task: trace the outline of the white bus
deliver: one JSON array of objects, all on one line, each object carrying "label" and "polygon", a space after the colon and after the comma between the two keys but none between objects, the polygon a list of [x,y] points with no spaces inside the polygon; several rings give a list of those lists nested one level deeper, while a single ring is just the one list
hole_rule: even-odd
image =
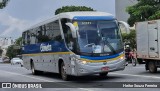
[{"label": "white bus", "polygon": [[69,75],[78,76],[88,75],[95,74],[100,74],[100,76],[106,76],[110,72],[115,71],[124,70],[125,66],[124,53],[124,49],[122,40],[121,36],[121,32],[119,27],[120,23],[124,25],[127,32],[129,28],[125,22],[118,22],[115,17],[108,13],[103,12],[91,11],[86,12],[72,12],[62,13],[46,21],[40,23],[34,26],[23,32],[22,36],[23,38],[22,54],[22,58],[24,61],[24,67],[31,70],[33,74],[39,74],[43,72],[52,72],[61,74],[63,80],[68,80]]}]

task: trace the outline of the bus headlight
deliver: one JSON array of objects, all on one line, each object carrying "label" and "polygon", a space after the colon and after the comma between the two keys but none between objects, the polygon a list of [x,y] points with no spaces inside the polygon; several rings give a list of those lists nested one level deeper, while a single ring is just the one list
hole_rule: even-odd
[{"label": "bus headlight", "polygon": [[82,61],[84,60],[77,59],[76,61],[79,63],[83,64],[87,64],[89,62],[85,61]]},{"label": "bus headlight", "polygon": [[80,56],[76,55],[78,56],[74,56],[70,57],[71,61],[74,61],[75,63],[75,61],[82,64],[87,64],[88,62],[84,60],[82,60],[81,61]]},{"label": "bus headlight", "polygon": [[124,60],[124,56],[123,56],[119,58],[122,60]]},{"label": "bus headlight", "polygon": [[82,61],[82,64],[87,64],[87,62],[86,61]]}]

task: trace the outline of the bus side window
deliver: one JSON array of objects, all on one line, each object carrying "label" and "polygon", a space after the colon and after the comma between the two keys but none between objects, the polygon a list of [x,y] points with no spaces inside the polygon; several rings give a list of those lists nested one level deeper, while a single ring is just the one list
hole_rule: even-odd
[{"label": "bus side window", "polygon": [[66,35],[67,45],[70,50],[73,50],[74,45],[74,41],[72,36],[70,28],[67,26],[67,34]]},{"label": "bus side window", "polygon": [[46,25],[46,33],[50,40],[52,40],[56,41],[61,42],[62,38],[61,35],[60,28],[58,20],[53,22],[52,22]]},{"label": "bus side window", "polygon": [[26,41],[25,38],[25,34],[27,33],[23,32],[22,37],[22,45],[23,45],[27,44],[24,42]]},{"label": "bus side window", "polygon": [[27,43],[25,44],[30,44],[30,33],[31,32],[27,31],[27,40],[26,38],[27,42],[26,40]]},{"label": "bus side window", "polygon": [[46,30],[45,25],[41,25],[43,26],[38,27],[35,29],[37,33],[33,36],[35,36],[37,41],[35,42],[38,43],[47,42],[51,40],[49,38],[46,34]]},{"label": "bus side window", "polygon": [[33,29],[31,29],[30,36],[30,44],[35,44],[36,42],[36,36],[35,35],[36,31]]}]

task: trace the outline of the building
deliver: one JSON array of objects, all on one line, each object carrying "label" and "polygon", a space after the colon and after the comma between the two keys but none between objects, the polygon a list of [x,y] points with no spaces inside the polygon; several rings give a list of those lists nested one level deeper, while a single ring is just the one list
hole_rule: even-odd
[{"label": "building", "polygon": [[1,57],[5,57],[6,55],[7,50],[9,46],[14,44],[13,40],[10,36],[9,38],[5,37],[0,37],[0,47],[3,51],[2,54],[0,54]]},{"label": "building", "polygon": [[123,21],[127,22],[127,21],[129,17],[129,15],[126,11],[126,7],[131,6],[137,3],[137,0],[115,0],[115,11],[116,17],[118,20],[119,21]]}]

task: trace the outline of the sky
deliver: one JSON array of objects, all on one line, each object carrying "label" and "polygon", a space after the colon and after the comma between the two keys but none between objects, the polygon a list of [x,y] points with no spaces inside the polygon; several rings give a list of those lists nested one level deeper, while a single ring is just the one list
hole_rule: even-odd
[{"label": "sky", "polygon": [[55,10],[62,7],[63,6],[71,5],[78,6],[85,6],[93,8],[94,10],[111,13],[111,14],[115,15],[115,0],[10,0],[8,4],[4,9],[0,9],[0,37],[9,37],[16,38],[20,37],[23,31],[31,26],[32,26],[47,19],[54,17]]}]

